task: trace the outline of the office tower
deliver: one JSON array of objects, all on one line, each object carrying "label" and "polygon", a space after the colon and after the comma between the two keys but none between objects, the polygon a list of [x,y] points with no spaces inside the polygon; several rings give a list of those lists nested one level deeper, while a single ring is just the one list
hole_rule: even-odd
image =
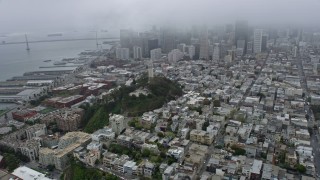
[{"label": "office tower", "polygon": [[263,30],[261,29],[255,29],[254,32],[254,36],[253,51],[255,53],[261,53],[262,49],[262,42]]},{"label": "office tower", "polygon": [[154,49],[150,51],[151,60],[159,60],[161,57],[162,52],[161,48],[156,48],[158,49]]},{"label": "office tower", "polygon": [[122,48],[130,48],[132,45],[132,37],[133,33],[132,30],[125,29],[121,29],[120,32],[120,44]]},{"label": "office tower", "polygon": [[212,60],[213,54],[214,46],[215,45],[209,44],[208,49],[208,59]]},{"label": "office tower", "polygon": [[161,40],[161,48],[164,53],[168,53],[172,50],[176,48],[176,42],[175,31],[173,29],[167,28],[163,28],[165,29],[161,29],[161,34],[160,32]]},{"label": "office tower", "polygon": [[112,115],[109,119],[109,121],[111,125],[112,131],[114,131],[116,135],[119,135],[125,128],[124,116],[115,114],[116,115]]},{"label": "office tower", "polygon": [[232,62],[235,58],[235,52],[236,52],[234,48],[232,48],[232,49],[227,51],[227,53],[231,58]]},{"label": "office tower", "polygon": [[220,44],[219,43],[215,43],[213,49],[212,59],[215,61],[219,61],[220,59]]},{"label": "office tower", "polygon": [[200,50],[199,59],[202,59],[209,60],[209,47],[208,36],[208,32],[206,27],[204,27],[201,29],[200,40]]},{"label": "office tower", "polygon": [[220,43],[220,57],[221,59],[227,55],[227,50],[230,49],[231,49],[231,48],[230,44],[222,43]]},{"label": "office tower", "polygon": [[140,41],[141,45],[140,46],[142,49],[142,55],[145,59],[146,58],[150,57],[150,53],[148,45],[149,38],[150,39],[152,38],[152,34],[148,32],[142,32],[144,33],[139,33]]},{"label": "office tower", "polygon": [[228,33],[234,32],[233,31],[233,25],[231,24],[227,24],[225,28],[225,32]]},{"label": "office tower", "polygon": [[194,58],[195,60],[199,60],[200,58],[200,44],[198,43],[194,44],[193,44],[195,48],[195,54]]},{"label": "office tower", "polygon": [[238,40],[236,46],[238,48],[244,49],[245,48],[245,44],[246,44],[245,40]]},{"label": "office tower", "polygon": [[175,49],[171,51],[168,55],[168,61],[171,62],[175,62],[183,58],[184,55],[183,52],[182,53],[179,49]]},{"label": "office tower", "polygon": [[128,60],[129,58],[129,48],[116,48],[116,58],[119,59],[124,60]]},{"label": "office tower", "polygon": [[178,49],[182,52],[184,53],[185,51],[186,44],[182,43],[181,43],[177,45],[177,49]]},{"label": "office tower", "polygon": [[236,54],[237,56],[241,56],[244,55],[244,50],[246,45],[245,40],[238,40],[237,43],[236,48],[237,46],[236,50]]},{"label": "office tower", "polygon": [[262,40],[261,44],[262,42],[261,46],[261,50],[262,52],[266,52],[267,50],[267,43],[268,37],[265,33],[263,36],[262,34]]},{"label": "office tower", "polygon": [[188,45],[190,46],[186,46],[184,47],[184,51],[185,55],[189,56],[191,60],[192,59],[193,59],[195,55],[195,47],[192,45]]},{"label": "office tower", "polygon": [[298,46],[296,46],[298,45],[294,46],[293,51],[293,55],[296,59],[298,51]]},{"label": "office tower", "polygon": [[142,59],[142,48],[137,46],[134,46],[133,49],[133,55],[134,59]]},{"label": "office tower", "polygon": [[190,31],[192,31],[191,36],[194,38],[199,38],[200,37],[199,33],[200,35],[199,31],[200,32],[198,27],[196,26],[192,26],[192,30]]},{"label": "office tower", "polygon": [[246,53],[247,49],[246,44],[247,46],[248,38],[248,33],[249,29],[248,26],[248,22],[246,21],[237,21],[235,25],[235,45],[237,45],[238,40],[244,40],[245,42],[244,53]]},{"label": "office tower", "polygon": [[253,52],[253,43],[251,41],[247,43],[247,54],[252,54]]},{"label": "office tower", "polygon": [[159,48],[159,40],[157,39],[149,39],[148,42],[148,51],[150,54],[150,51],[154,49]]}]

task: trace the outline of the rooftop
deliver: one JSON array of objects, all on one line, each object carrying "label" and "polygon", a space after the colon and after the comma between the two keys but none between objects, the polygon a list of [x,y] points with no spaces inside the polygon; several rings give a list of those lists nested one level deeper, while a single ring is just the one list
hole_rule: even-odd
[{"label": "rooftop", "polygon": [[27,167],[26,166],[22,166],[14,170],[14,172],[12,174],[24,180],[52,180],[49,178],[45,177],[45,174],[43,174]]}]

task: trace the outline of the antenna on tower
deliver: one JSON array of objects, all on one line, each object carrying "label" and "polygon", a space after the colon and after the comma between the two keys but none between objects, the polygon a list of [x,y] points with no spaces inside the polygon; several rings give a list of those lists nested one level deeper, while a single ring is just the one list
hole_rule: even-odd
[{"label": "antenna on tower", "polygon": [[27,36],[25,33],[26,45],[26,50],[29,51],[30,50],[28,41]]}]

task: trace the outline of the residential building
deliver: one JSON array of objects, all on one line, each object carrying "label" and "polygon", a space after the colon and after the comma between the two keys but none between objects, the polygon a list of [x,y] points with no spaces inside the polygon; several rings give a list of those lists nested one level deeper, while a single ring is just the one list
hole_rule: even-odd
[{"label": "residential building", "polygon": [[191,130],[190,135],[190,140],[196,142],[203,143],[201,144],[211,145],[213,141],[214,137],[213,134],[202,130]]},{"label": "residential building", "polygon": [[112,130],[114,131],[116,135],[119,135],[125,128],[125,121],[124,116],[115,114],[114,115],[110,115],[109,121],[111,125]]},{"label": "residential building", "polygon": [[83,132],[69,132],[60,139],[57,149],[41,148],[39,151],[39,163],[45,165],[51,165],[49,164],[55,165],[55,168],[59,170],[64,170],[64,168],[68,165],[70,161],[68,155],[73,153],[73,151],[77,148],[81,146],[86,145],[90,142],[91,138],[92,137],[88,134]]},{"label": "residential building", "polygon": [[133,55],[134,59],[142,59],[142,48],[137,46],[134,46],[133,49]]},{"label": "residential building", "polygon": [[161,49],[162,48],[157,48],[150,51],[150,56],[151,60],[159,60],[160,59],[162,54]]},{"label": "residential building", "polygon": [[171,62],[176,62],[181,59],[182,59],[184,55],[183,52],[182,52],[178,49],[173,49],[168,55],[168,61]]},{"label": "residential building", "polygon": [[128,60],[129,58],[129,48],[116,48],[116,58],[122,60]]}]

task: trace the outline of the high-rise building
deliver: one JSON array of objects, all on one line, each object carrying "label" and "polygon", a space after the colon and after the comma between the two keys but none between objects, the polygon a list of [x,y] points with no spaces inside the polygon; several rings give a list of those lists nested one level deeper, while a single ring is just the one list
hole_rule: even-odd
[{"label": "high-rise building", "polygon": [[247,54],[252,54],[253,52],[253,43],[251,41],[247,43]]},{"label": "high-rise building", "polygon": [[130,48],[132,45],[132,37],[133,33],[132,30],[125,29],[121,29],[120,32],[120,44],[122,48]]},{"label": "high-rise building", "polygon": [[235,51],[236,53],[235,49],[230,49],[232,50],[228,50],[227,53],[231,58],[232,62],[235,58]]},{"label": "high-rise building", "polygon": [[202,59],[209,60],[209,48],[208,35],[208,31],[206,27],[204,27],[201,29],[200,40],[200,50],[199,59]]},{"label": "high-rise building", "polygon": [[152,78],[153,80],[154,76],[153,62],[152,58],[148,64],[148,75],[149,83],[151,80]]},{"label": "high-rise building", "polygon": [[168,55],[168,61],[171,62],[175,62],[183,58],[184,55],[183,52],[182,53],[179,49],[175,49],[171,51]]},{"label": "high-rise building", "polygon": [[244,40],[245,42],[244,53],[246,53],[247,49],[246,44],[247,46],[248,39],[248,35],[249,31],[248,22],[246,21],[237,21],[235,24],[235,45],[237,45],[238,40]]},{"label": "high-rise building", "polygon": [[233,25],[231,24],[226,24],[225,28],[225,32],[228,33],[234,32],[233,31]]},{"label": "high-rise building", "polygon": [[261,29],[255,29],[254,32],[254,36],[253,51],[255,53],[261,53],[262,51],[262,42],[263,30]]},{"label": "high-rise building", "polygon": [[109,120],[111,125],[112,130],[114,131],[116,135],[119,135],[125,128],[124,116],[115,114],[111,116],[110,116]]},{"label": "high-rise building", "polygon": [[245,40],[238,40],[236,46],[237,48],[241,48],[244,49],[245,48],[245,44],[246,44]]},{"label": "high-rise building", "polygon": [[293,51],[293,56],[296,57],[297,57],[298,50],[298,46],[294,46]]},{"label": "high-rise building", "polygon": [[148,50],[149,52],[154,49],[159,48],[159,40],[157,39],[149,39],[148,42]]},{"label": "high-rise building", "polygon": [[182,43],[181,43],[177,45],[177,49],[178,49],[182,52],[184,53],[185,51],[186,44]]},{"label": "high-rise building", "polygon": [[212,59],[215,61],[219,61],[220,59],[220,44],[219,43],[215,43],[214,46],[213,50]]},{"label": "high-rise building", "polygon": [[142,48],[137,46],[134,46],[133,49],[133,55],[134,59],[142,59]]},{"label": "high-rise building", "polygon": [[150,51],[151,60],[157,60],[161,58],[162,51],[161,48],[156,48],[158,49],[154,49]]},{"label": "high-rise building", "polygon": [[262,34],[262,40],[261,44],[262,42],[261,46],[261,50],[262,52],[266,52],[267,50],[267,43],[268,37],[265,33],[263,36]]},{"label": "high-rise building", "polygon": [[189,56],[191,58],[189,59],[194,59],[195,53],[195,47],[192,45],[188,46],[185,46],[184,49],[185,54]]},{"label": "high-rise building", "polygon": [[142,48],[142,56],[146,58],[150,57],[150,51],[148,46],[148,42],[151,37],[152,39],[152,34],[151,34],[147,32],[142,32],[144,33],[139,33],[140,41],[140,45],[141,43],[140,47]]},{"label": "high-rise building", "polygon": [[245,40],[241,40],[241,39],[237,41],[237,43],[236,48],[237,46],[236,50],[236,54],[237,56],[241,56],[244,55],[244,50],[246,46]]},{"label": "high-rise building", "polygon": [[210,44],[209,44],[208,49],[208,59],[211,59],[212,60],[213,55],[214,45]]},{"label": "high-rise building", "polygon": [[116,48],[116,58],[119,59],[124,60],[128,60],[129,58],[129,48]]},{"label": "high-rise building", "polygon": [[163,28],[165,29],[161,29],[161,35],[160,33],[161,39],[161,48],[163,51],[163,53],[168,53],[172,50],[176,48],[176,42],[175,31],[173,29],[167,28]]},{"label": "high-rise building", "polygon": [[130,55],[130,53],[129,48],[116,48],[116,58],[121,60],[125,60],[129,59]]},{"label": "high-rise building", "polygon": [[198,43],[194,44],[193,44],[195,48],[195,54],[194,59],[196,60],[200,59],[200,44]]}]

